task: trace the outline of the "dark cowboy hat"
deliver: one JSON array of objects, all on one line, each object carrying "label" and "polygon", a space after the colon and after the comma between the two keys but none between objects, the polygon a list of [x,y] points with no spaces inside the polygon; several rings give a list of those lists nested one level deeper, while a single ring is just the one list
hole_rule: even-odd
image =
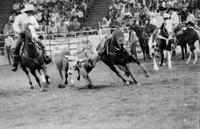
[{"label": "dark cowboy hat", "polygon": [[43,40],[44,38],[41,34],[40,36],[39,34],[38,39]]},{"label": "dark cowboy hat", "polygon": [[193,22],[189,21],[186,23],[186,27],[188,25],[192,26],[196,26],[195,25]]},{"label": "dark cowboy hat", "polygon": [[166,7],[165,9],[162,5],[159,9],[159,11],[165,11],[166,9]]},{"label": "dark cowboy hat", "polygon": [[171,7],[167,10],[167,12],[172,11],[176,11],[176,9]]}]

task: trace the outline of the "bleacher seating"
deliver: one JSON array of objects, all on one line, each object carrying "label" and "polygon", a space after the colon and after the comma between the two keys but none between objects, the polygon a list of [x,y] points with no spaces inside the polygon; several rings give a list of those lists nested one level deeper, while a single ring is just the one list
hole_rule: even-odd
[{"label": "bleacher seating", "polygon": [[0,3],[0,22],[1,20],[0,25],[0,32],[2,32],[5,24],[7,23],[9,17],[12,13],[12,7],[15,2],[19,1],[21,0],[1,0]]}]

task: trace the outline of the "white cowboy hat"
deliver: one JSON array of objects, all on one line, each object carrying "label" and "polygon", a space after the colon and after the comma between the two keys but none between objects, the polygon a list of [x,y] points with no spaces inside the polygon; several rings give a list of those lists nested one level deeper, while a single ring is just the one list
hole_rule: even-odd
[{"label": "white cowboy hat", "polygon": [[33,5],[32,4],[29,4],[25,5],[24,9],[21,10],[21,12],[34,11],[35,11],[35,9]]},{"label": "white cowboy hat", "polygon": [[168,13],[164,13],[163,16],[163,18],[170,18],[170,15]]}]

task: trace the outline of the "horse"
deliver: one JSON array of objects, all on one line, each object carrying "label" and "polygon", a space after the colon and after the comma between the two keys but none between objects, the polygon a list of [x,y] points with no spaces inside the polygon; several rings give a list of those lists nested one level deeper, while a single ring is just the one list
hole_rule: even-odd
[{"label": "horse", "polygon": [[136,24],[133,24],[132,27],[135,32],[136,32],[137,36],[139,39],[140,46],[142,50],[143,54],[143,58],[145,61],[147,57],[150,57],[149,52],[148,40],[150,36],[156,28],[156,26],[152,24],[148,24],[142,27]]},{"label": "horse", "polygon": [[97,50],[99,58],[97,57],[93,59],[98,59],[102,61],[120,78],[121,78],[124,83],[127,84],[131,84],[132,82],[126,80],[120,73],[116,68],[115,66],[117,66],[124,72],[127,77],[131,77],[131,78],[135,84],[140,85],[133,76],[127,64],[129,63],[133,63],[134,62],[141,67],[147,77],[149,77],[149,73],[145,66],[140,62],[139,61],[137,58],[124,48],[123,43],[124,39],[123,32],[119,31],[121,30],[115,29],[117,30],[114,30],[112,38],[107,39],[103,45],[101,43],[102,47],[99,46],[100,44],[96,47],[98,48]]},{"label": "horse", "polygon": [[174,30],[174,34],[176,38],[176,43],[177,41],[176,46],[180,46],[181,48],[182,58],[184,61],[185,57],[188,57],[187,46],[187,41],[185,40],[185,36],[186,36],[184,32],[185,32],[184,28],[180,23]]},{"label": "horse", "polygon": [[174,44],[174,40],[171,32],[172,32],[172,27],[170,23],[171,22],[165,21],[160,28],[155,29],[153,33],[150,38],[148,43],[150,48],[150,54],[153,59],[153,67],[156,72],[157,70],[158,72],[159,68],[157,64],[156,59],[160,57],[161,60],[160,65],[161,66],[165,65],[164,64],[164,60],[166,57],[167,55],[168,67],[171,71],[172,67],[171,59],[172,55],[172,52]]},{"label": "horse", "polygon": [[183,26],[176,28],[175,31],[175,35],[178,42],[181,47],[182,51],[182,59],[185,59],[185,53],[187,57],[187,44],[189,48],[189,54],[188,58],[186,62],[187,65],[191,60],[192,55],[194,54],[195,59],[194,59],[193,63],[194,65],[197,61],[197,57],[199,50],[198,51],[199,47],[198,49],[199,45],[198,42],[200,43],[198,35],[199,35],[197,31],[193,28],[189,27],[181,27]]},{"label": "horse", "polygon": [[187,28],[184,28],[180,31],[183,31],[178,33],[180,34],[176,34],[176,38],[180,44],[182,44],[186,47],[185,49],[187,50],[187,44],[189,48],[189,54],[188,58],[186,62],[187,65],[191,60],[192,55],[194,54],[195,60],[194,58],[193,64],[195,64],[197,62],[199,49],[199,45],[198,43],[200,42],[199,39],[199,34],[194,28],[190,27],[185,27]]},{"label": "horse", "polygon": [[[47,73],[47,68],[45,64],[41,48],[39,46],[36,41],[36,36],[37,36],[33,25],[29,24],[27,24],[25,28],[24,36],[24,40],[20,54],[20,59],[19,59],[22,70],[25,72],[29,80],[30,89],[32,89],[34,88],[32,84],[32,82],[29,75],[29,72],[30,71],[35,78],[38,84],[41,89],[41,91],[46,91],[45,87],[44,86],[45,84],[43,83],[50,84],[50,79]],[[40,74],[41,80],[39,79],[36,73],[36,71]],[[41,71],[42,69],[43,73]],[[29,71],[27,70],[29,69]],[[40,82],[42,81],[42,83]]]}]

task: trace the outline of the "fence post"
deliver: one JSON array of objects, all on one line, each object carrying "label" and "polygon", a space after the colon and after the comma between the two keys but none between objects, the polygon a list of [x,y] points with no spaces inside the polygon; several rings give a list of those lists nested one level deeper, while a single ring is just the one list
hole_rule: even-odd
[{"label": "fence post", "polygon": [[50,53],[51,58],[53,59],[52,49],[51,40],[49,37],[49,41]]}]

